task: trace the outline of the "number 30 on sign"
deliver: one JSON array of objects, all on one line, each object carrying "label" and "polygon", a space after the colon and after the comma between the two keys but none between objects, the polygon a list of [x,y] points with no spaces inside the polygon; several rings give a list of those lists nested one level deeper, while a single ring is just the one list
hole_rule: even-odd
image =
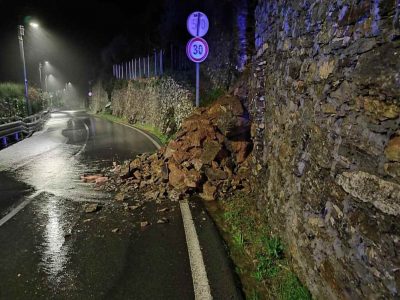
[{"label": "number 30 on sign", "polygon": [[207,57],[209,53],[209,48],[207,43],[204,39],[199,37],[195,37],[190,40],[187,45],[186,50],[188,58],[192,61],[196,63],[200,63],[204,61]]}]

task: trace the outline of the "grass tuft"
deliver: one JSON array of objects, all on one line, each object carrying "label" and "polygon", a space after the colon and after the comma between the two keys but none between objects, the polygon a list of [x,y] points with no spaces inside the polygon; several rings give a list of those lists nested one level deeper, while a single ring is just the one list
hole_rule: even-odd
[{"label": "grass tuft", "polygon": [[305,300],[311,299],[310,293],[302,284],[293,272],[289,260],[285,255],[285,249],[284,244],[280,238],[272,233],[267,220],[266,216],[259,212],[255,204],[253,196],[245,193],[238,193],[230,199],[218,203],[219,209],[215,210],[215,208],[209,210],[217,224],[221,228],[223,236],[229,247],[231,257],[236,266],[235,268],[237,273],[241,279],[245,294],[247,299],[270,299]]},{"label": "grass tuft", "polygon": [[282,283],[280,287],[280,299],[289,300],[307,300],[312,299],[310,293],[307,288],[304,287],[299,280],[293,273],[289,273],[285,278]]},{"label": "grass tuft", "polygon": [[206,93],[202,96],[201,103],[200,103],[202,107],[206,107],[213,103],[215,101],[227,92],[220,88],[213,88],[215,89],[205,90],[204,93]]}]

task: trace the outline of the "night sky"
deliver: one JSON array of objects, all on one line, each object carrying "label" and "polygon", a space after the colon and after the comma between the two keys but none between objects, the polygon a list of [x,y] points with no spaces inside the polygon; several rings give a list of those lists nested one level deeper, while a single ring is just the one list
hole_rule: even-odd
[{"label": "night sky", "polygon": [[[54,68],[54,72],[60,80],[73,82],[84,89],[89,79],[94,79],[105,64],[105,56],[113,40],[126,45],[125,55],[139,55],[147,49],[159,43],[159,35],[158,31],[165,0],[133,1],[128,2],[116,0],[111,1],[93,0],[70,1],[44,0],[29,1],[7,0],[0,0],[0,81],[13,81],[22,82],[22,67],[19,52],[17,34],[17,25],[26,23],[25,48],[28,70],[29,83],[38,85],[39,79],[38,63],[42,60],[48,60]],[[29,16],[40,24],[40,28],[36,30],[26,25]],[[118,56],[112,59],[118,60]]]}]

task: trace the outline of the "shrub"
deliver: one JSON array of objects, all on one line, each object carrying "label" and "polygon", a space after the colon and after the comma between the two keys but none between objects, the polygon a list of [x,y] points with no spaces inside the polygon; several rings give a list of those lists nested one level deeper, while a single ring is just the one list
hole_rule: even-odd
[{"label": "shrub", "polygon": [[[24,97],[24,85],[10,82],[6,82],[4,83],[0,83],[0,117],[13,117],[17,116],[22,117],[27,115],[26,108]],[[34,87],[30,87],[28,91],[28,97],[31,104],[32,109],[32,113],[36,113],[44,109],[44,96],[38,89]]]}]

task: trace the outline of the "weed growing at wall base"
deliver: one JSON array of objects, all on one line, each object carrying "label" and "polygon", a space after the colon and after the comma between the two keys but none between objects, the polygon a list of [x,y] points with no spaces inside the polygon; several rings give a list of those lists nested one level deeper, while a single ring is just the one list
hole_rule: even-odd
[{"label": "weed growing at wall base", "polygon": [[311,295],[306,287],[304,287],[291,268],[289,259],[285,255],[285,251],[284,244],[280,238],[272,234],[268,226],[268,220],[259,212],[255,206],[255,202],[251,195],[243,193],[238,193],[230,199],[218,203],[218,208],[209,209],[222,232],[222,234],[228,245],[231,257],[236,266],[236,271],[241,279],[245,294],[247,299],[271,299],[294,300],[306,300],[311,299]]},{"label": "weed growing at wall base", "polygon": [[137,124],[131,125],[126,118],[116,116],[106,113],[101,113],[96,115],[112,122],[120,123],[136,127],[137,128],[141,129],[153,135],[158,139],[159,139],[162,144],[166,144],[170,140],[174,138],[174,136],[168,137],[163,134],[159,129],[149,125],[145,124]]}]

